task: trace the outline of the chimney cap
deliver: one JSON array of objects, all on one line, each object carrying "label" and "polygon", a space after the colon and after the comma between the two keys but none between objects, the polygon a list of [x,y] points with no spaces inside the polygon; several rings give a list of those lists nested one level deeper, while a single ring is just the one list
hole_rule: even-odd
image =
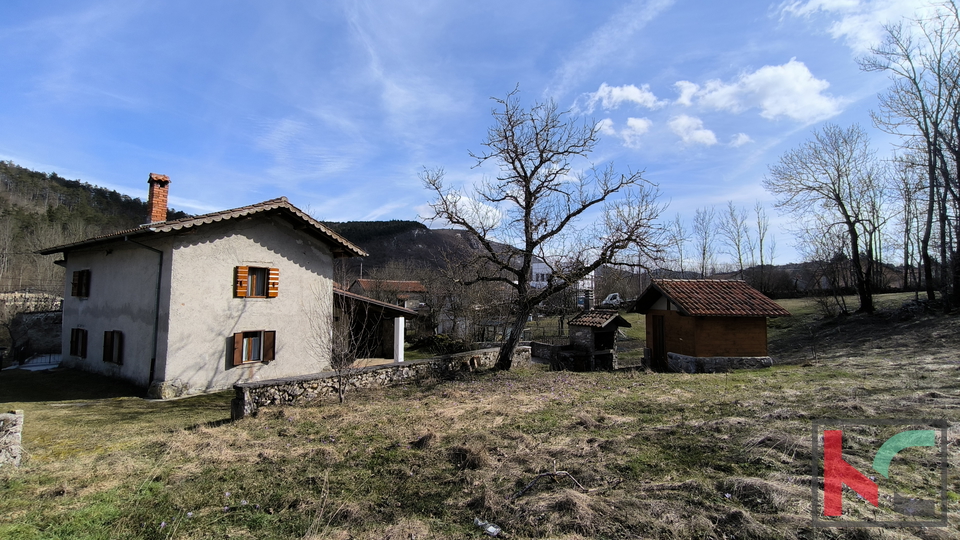
[{"label": "chimney cap", "polygon": [[169,176],[161,174],[151,172],[149,175],[148,183],[152,184],[155,183],[161,183],[165,185],[170,182]]}]

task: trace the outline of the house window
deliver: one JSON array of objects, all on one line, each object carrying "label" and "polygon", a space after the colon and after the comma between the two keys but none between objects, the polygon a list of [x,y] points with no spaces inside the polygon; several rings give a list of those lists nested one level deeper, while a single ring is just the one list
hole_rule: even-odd
[{"label": "house window", "polygon": [[123,335],[121,331],[105,331],[103,342],[103,361],[120,365],[123,363]]},{"label": "house window", "polygon": [[279,269],[275,268],[239,266],[234,269],[236,277],[234,287],[234,296],[241,298],[273,298],[278,296],[279,284]]},{"label": "house window", "polygon": [[247,363],[268,362],[275,360],[276,331],[261,331],[251,331],[236,333],[233,337],[233,365],[239,365]]},{"label": "house window", "polygon": [[82,358],[86,358],[87,354],[87,330],[79,328],[72,328],[70,332],[70,355]]},{"label": "house window", "polygon": [[90,286],[90,272],[89,268],[84,270],[74,271],[71,287],[71,296],[73,296],[85,298],[89,296]]}]

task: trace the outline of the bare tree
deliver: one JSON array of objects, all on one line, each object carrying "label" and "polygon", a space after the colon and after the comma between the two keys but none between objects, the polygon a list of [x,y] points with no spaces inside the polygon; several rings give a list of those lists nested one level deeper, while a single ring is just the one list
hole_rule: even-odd
[{"label": "bare tree", "polygon": [[878,228],[872,221],[872,199],[877,192],[876,185],[881,179],[876,172],[876,164],[866,133],[857,124],[846,129],[827,123],[822,130],[814,131],[813,137],[798,148],[785,153],[764,179],[764,186],[778,197],[778,206],[799,216],[822,215],[826,212],[830,219],[824,223],[827,228],[842,227],[846,234],[857,293],[861,302],[858,311],[870,312],[874,311],[872,282],[873,262],[872,243],[869,236]]},{"label": "bare tree", "polygon": [[716,256],[715,239],[716,233],[714,224],[716,217],[715,209],[712,206],[708,208],[697,209],[694,216],[693,227],[693,240],[698,256],[699,274],[701,278],[706,278],[716,262]]},{"label": "bare tree", "polygon": [[932,252],[935,236],[940,236],[939,249],[940,266],[952,260],[950,281],[943,281],[943,309],[949,312],[952,303],[960,303],[960,261],[956,242],[949,239],[960,236],[960,221],[953,216],[950,207],[960,207],[960,183],[957,173],[960,162],[960,12],[954,1],[941,1],[930,14],[886,26],[886,35],[882,44],[872,49],[870,55],[860,60],[861,69],[889,73],[893,84],[880,98],[880,112],[874,115],[874,122],[880,128],[903,137],[905,147],[918,152],[923,161],[926,206],[919,246],[928,300],[935,299],[934,262]]},{"label": "bare tree", "polygon": [[728,201],[726,211],[721,215],[718,226],[718,233],[727,249],[727,254],[731,256],[737,264],[739,276],[743,280],[745,264],[752,251],[753,240],[748,223],[747,209],[737,208],[732,201]]},{"label": "bare tree", "polygon": [[331,295],[328,290],[317,284],[312,288],[310,296],[303,299],[307,302],[303,309],[308,315],[310,327],[310,350],[315,359],[322,364],[328,363],[331,370],[334,370],[339,403],[344,403],[346,389],[352,372],[355,368],[356,361],[364,355],[364,347],[371,331],[367,323],[368,303],[352,301],[346,297],[335,292]]},{"label": "bare tree", "polygon": [[754,213],[756,221],[756,242],[755,244],[759,258],[759,269],[756,287],[763,293],[769,293],[769,286],[766,276],[766,264],[772,264],[773,249],[775,246],[775,240],[768,243],[767,239],[769,232],[769,218],[762,203],[757,201],[754,207]]},{"label": "bare tree", "polygon": [[685,259],[684,254],[684,249],[686,244],[690,239],[683,222],[681,215],[677,213],[672,221],[667,225],[666,234],[666,243],[672,250],[675,256],[681,279],[684,276],[685,269],[684,264]]},{"label": "bare tree", "polygon": [[[534,307],[606,264],[636,265],[637,251],[658,252],[658,230],[654,222],[663,208],[656,201],[658,190],[637,172],[617,173],[612,166],[578,169],[575,160],[586,160],[598,141],[599,129],[595,124],[579,124],[558,109],[554,102],[536,103],[528,111],[520,106],[517,89],[502,99],[495,98],[494,121],[483,144],[485,151],[470,154],[479,166],[489,163],[497,166],[499,174],[466,191],[445,184],[443,169],[425,170],[421,176],[425,186],[436,196],[429,219],[442,220],[475,236],[481,245],[479,259],[471,268],[476,272],[466,283],[487,282],[499,283],[513,291],[512,323],[497,360],[497,369],[509,370],[524,327]],[[545,287],[531,287],[530,278],[535,259],[547,262],[551,275]]]}]

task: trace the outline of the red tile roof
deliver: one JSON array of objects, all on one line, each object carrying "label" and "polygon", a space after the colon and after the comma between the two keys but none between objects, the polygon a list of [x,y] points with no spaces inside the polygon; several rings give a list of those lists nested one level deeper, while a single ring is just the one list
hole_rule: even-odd
[{"label": "red tile roof", "polygon": [[127,237],[140,238],[157,234],[169,233],[227,220],[268,212],[282,213],[306,225],[305,230],[334,246],[335,255],[346,256],[367,256],[366,252],[346,239],[314,219],[290,203],[285,196],[252,205],[203,215],[162,222],[146,224],[135,228],[95,237],[78,242],[53,247],[42,250],[37,253],[47,255],[120,239]]},{"label": "red tile roof", "polygon": [[651,284],[637,300],[636,311],[646,313],[661,297],[665,297],[676,306],[683,315],[694,316],[765,317],[791,316],[789,312],[779,305],[742,281],[736,280],[682,280],[656,279]]},{"label": "red tile roof", "polygon": [[616,326],[631,327],[633,326],[620,316],[618,310],[611,310],[593,309],[595,310],[583,311],[567,323],[572,326],[581,326],[598,328],[602,328],[613,322]]}]

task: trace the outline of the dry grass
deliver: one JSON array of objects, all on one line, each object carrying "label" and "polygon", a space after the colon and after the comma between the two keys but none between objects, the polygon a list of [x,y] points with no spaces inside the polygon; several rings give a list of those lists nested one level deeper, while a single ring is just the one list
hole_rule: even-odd
[{"label": "dry grass", "polygon": [[[884,418],[909,416],[960,419],[960,362],[956,318],[891,321],[881,323],[851,317],[838,324],[820,321],[825,331],[839,330],[817,362],[804,357],[802,339],[785,327],[775,343],[796,363],[767,370],[708,375],[550,372],[538,370],[469,374],[460,380],[350,394],[346,405],[276,408],[236,423],[219,423],[228,414],[229,394],[166,402],[149,402],[132,396],[102,399],[73,395],[57,400],[29,400],[24,390],[2,407],[27,409],[26,462],[19,470],[0,469],[0,538],[479,538],[474,517],[498,524],[508,538],[950,538],[960,521],[951,517],[952,530],[810,529],[810,419],[830,417]],[[850,432],[852,464],[868,471],[869,433]],[[918,453],[915,466],[898,471],[902,490],[923,476],[930,459]],[[82,373],[47,374],[46,388],[72,384]],[[849,497],[843,502],[851,514],[872,517],[872,507]],[[584,489],[565,476],[544,477],[517,497],[540,473],[567,471]],[[956,472],[958,433],[950,428],[952,469]],[[957,475],[951,471],[952,514],[957,515]],[[14,384],[29,389],[32,374]]]}]

